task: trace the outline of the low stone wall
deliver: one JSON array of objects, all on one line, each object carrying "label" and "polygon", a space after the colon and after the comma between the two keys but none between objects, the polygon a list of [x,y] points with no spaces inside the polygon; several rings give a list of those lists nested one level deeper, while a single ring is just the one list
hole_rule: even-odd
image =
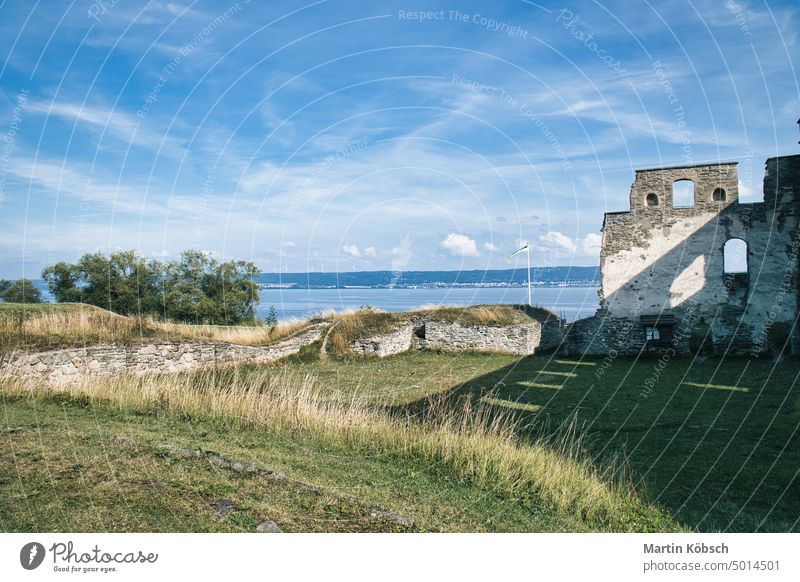
[{"label": "low stone wall", "polygon": [[80,348],[25,354],[0,363],[0,373],[13,377],[29,378],[62,384],[80,381],[89,377],[111,376],[126,373],[140,374],[155,373],[170,373],[207,368],[219,364],[272,362],[297,352],[304,346],[319,340],[324,326],[315,326],[297,335],[269,346],[249,346],[215,343],[159,343],[121,346],[113,345]]},{"label": "low stone wall", "polygon": [[[457,322],[434,321],[415,318],[410,322],[399,327],[393,332],[356,340],[351,345],[351,350],[357,354],[384,357],[404,352],[410,349],[435,349],[445,351],[487,351],[521,355],[531,355],[541,345],[543,325],[534,319],[530,323],[511,325],[463,325]],[[559,345],[563,336],[560,320],[546,323],[548,332],[547,339],[549,348]]]},{"label": "low stone wall", "polygon": [[401,326],[397,330],[387,334],[380,334],[357,340],[351,344],[351,349],[356,353],[360,355],[375,355],[379,357],[383,357],[408,351],[412,347],[413,327],[412,322]]},{"label": "low stone wall", "polygon": [[429,321],[425,325],[425,338],[427,347],[431,349],[439,349],[445,351],[491,351],[521,355],[531,355],[540,344],[542,331],[542,326],[537,320],[526,324],[510,325],[474,325],[464,326],[457,322]]}]

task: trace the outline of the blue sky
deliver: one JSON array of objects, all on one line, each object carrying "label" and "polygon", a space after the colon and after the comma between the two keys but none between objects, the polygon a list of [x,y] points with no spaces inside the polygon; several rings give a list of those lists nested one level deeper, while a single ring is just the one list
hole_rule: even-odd
[{"label": "blue sky", "polygon": [[522,241],[531,241],[533,264],[597,265],[603,212],[626,210],[634,168],[738,159],[741,200],[759,200],[765,158],[798,152],[800,104],[797,75],[799,3],[750,1],[557,3],[508,2],[157,2],[97,0],[67,2],[4,1],[0,6],[0,277],[38,277],[43,265],[98,250],[137,249],[147,257],[172,258],[187,247],[254,261],[265,271],[479,269],[508,267],[505,257]]}]

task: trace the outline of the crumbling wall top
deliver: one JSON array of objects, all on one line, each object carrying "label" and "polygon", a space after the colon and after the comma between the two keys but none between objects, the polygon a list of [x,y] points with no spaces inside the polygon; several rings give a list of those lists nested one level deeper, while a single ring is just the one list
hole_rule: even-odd
[{"label": "crumbling wall top", "polygon": [[[636,170],[635,177],[630,194],[630,208],[632,213],[645,212],[674,213],[718,212],[731,205],[738,203],[738,183],[737,162],[677,166],[673,167]],[[689,190],[693,189],[693,193],[681,198],[678,193],[683,185]]]}]

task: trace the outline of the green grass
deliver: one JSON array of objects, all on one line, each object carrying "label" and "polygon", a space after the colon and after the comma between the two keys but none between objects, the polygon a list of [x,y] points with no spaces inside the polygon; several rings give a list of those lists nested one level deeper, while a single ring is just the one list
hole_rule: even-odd
[{"label": "green grass", "polygon": [[[248,429],[236,423],[123,411],[117,406],[64,397],[6,397],[2,399],[3,427],[0,431],[0,496],[8,502],[0,504],[0,530],[10,531],[251,531],[265,518],[274,521],[285,531],[592,531],[619,528],[572,511],[562,511],[534,497],[505,495],[455,475],[446,465],[397,451],[371,450],[304,432],[285,433]],[[295,480],[323,488],[323,495],[285,482],[242,476],[211,466],[201,460],[176,458],[162,450],[168,444],[208,451],[256,465],[259,469],[282,471]],[[633,513],[626,529],[674,530],[678,525],[656,510],[642,508]],[[414,522],[410,527],[370,516],[372,506],[392,511]],[[232,501],[237,509],[227,517],[214,517],[210,503],[221,498]]]},{"label": "green grass", "polygon": [[[137,383],[114,379],[95,396],[44,394],[21,396],[18,390],[0,389],[0,497],[13,502],[0,504],[0,530],[9,531],[251,531],[260,520],[271,519],[287,531],[398,531],[398,524],[371,517],[370,508],[378,505],[414,520],[413,531],[670,531],[683,528],[704,531],[800,531],[800,393],[797,386],[800,364],[797,360],[704,359],[643,360],[412,352],[384,359],[346,357],[319,361],[317,345],[300,355],[270,366],[223,369]],[[190,446],[254,464],[324,488],[321,495],[291,484],[232,474],[198,460],[179,459],[163,454],[162,445]],[[356,330],[387,331],[399,321],[394,315],[366,311],[344,315],[342,342]],[[271,399],[268,384],[307,377],[319,402],[286,391],[280,415],[262,409]],[[517,432],[513,439],[458,419],[465,414],[514,420]],[[237,508],[227,516],[215,518],[209,504],[220,497],[231,500]],[[579,432],[579,446],[551,447],[553,436]],[[543,459],[565,479],[563,488],[536,464]],[[434,418],[458,410],[443,429]],[[582,487],[596,497],[587,506],[580,503]],[[0,318],[4,310],[16,318],[20,308],[0,304]],[[121,436],[134,438],[134,448],[116,438]],[[78,306],[49,306],[74,311]],[[619,493],[621,483],[631,495]]]},{"label": "green grass", "polygon": [[[418,531],[418,526],[404,526],[371,514],[368,496],[354,499],[323,490],[311,490],[286,480],[274,480],[234,473],[216,467],[201,459],[181,459],[164,450],[165,443],[194,446],[240,456],[265,468],[279,466],[304,476],[303,464],[310,465],[314,461],[284,442],[225,431],[223,427],[183,422],[143,415],[126,415],[110,408],[71,401],[10,399],[4,402],[5,418],[13,423],[0,430],[0,491],[5,502],[0,510],[1,531],[220,531],[225,532],[252,531],[267,518],[277,523],[285,531],[321,531],[344,532],[379,531]],[[233,502],[234,508],[228,515],[215,516],[213,503],[222,500]],[[315,461],[325,460],[322,454]]]},{"label": "green grass", "polygon": [[[777,366],[771,361],[731,358],[694,361],[690,358],[674,359],[661,369],[658,360],[607,360],[537,356],[526,358],[489,354],[445,354],[418,352],[382,359],[359,359],[279,364],[278,370],[313,374],[321,390],[340,399],[361,398],[399,410],[424,411],[429,396],[459,403],[465,396],[516,418],[520,424],[532,424],[532,439],[576,420],[586,436],[586,443],[599,468],[610,458],[625,456],[637,487],[652,501],[667,507],[684,525],[704,531],[798,531],[800,527],[800,401],[800,361],[785,358]],[[243,368],[225,373],[247,375],[254,370]]]},{"label": "green grass", "polygon": [[[624,454],[637,485],[651,501],[665,506],[683,524],[704,531],[800,531],[800,387],[797,383],[800,367],[798,360],[784,360],[776,366],[773,362],[741,359],[708,359],[699,364],[689,358],[674,360],[661,369],[657,360],[581,360],[534,357],[519,360],[456,386],[449,397],[489,398],[498,410],[513,411],[522,423],[533,422],[539,431],[543,423],[553,428],[576,419],[599,466],[611,455]],[[535,407],[535,412],[526,413],[524,407]]]},{"label": "green grass", "polygon": [[[625,457],[631,483],[646,500],[674,518],[647,519],[639,529],[673,529],[677,526],[702,531],[797,531],[800,512],[800,395],[796,386],[800,363],[790,359],[779,363],[743,359],[674,360],[661,370],[655,360],[644,361],[500,356],[489,354],[443,354],[420,352],[390,358],[281,364],[257,371],[251,368],[214,372],[221,385],[259,373],[270,375],[312,374],[326,395],[346,401],[369,393],[372,405],[388,405],[394,413],[425,412],[429,395],[452,402],[472,399],[515,418],[528,427],[531,442],[578,422],[589,457],[601,473],[615,459]],[[221,531],[250,528],[211,517],[205,509],[211,496],[234,498],[251,520],[272,519],[290,531],[355,531],[305,518],[308,502],[291,490],[261,496],[260,484],[187,461],[164,458],[152,451],[165,444],[197,447],[248,461],[333,490],[331,502],[347,514],[363,515],[365,506],[380,505],[414,519],[415,529],[451,531],[577,531],[610,529],[605,523],[545,507],[533,498],[510,496],[459,476],[444,464],[410,454],[359,447],[345,441],[315,437],[307,431],[255,431],[235,423],[165,415],[158,412],[126,412],[107,404],[62,399],[5,397],[0,447],[0,496],[31,502],[3,504],[0,514],[2,530],[79,529]],[[116,436],[130,436],[147,446],[136,454],[115,443]],[[154,496],[142,478],[162,484],[170,494]],[[360,500],[357,508],[340,504],[351,496]],[[373,523],[358,527],[382,529]]]},{"label": "green grass", "polygon": [[[277,368],[293,372],[304,373],[313,376],[319,389],[325,393],[345,399],[360,398],[372,404],[388,406],[409,404],[430,396],[448,393],[466,380],[490,373],[499,367],[508,366],[519,360],[517,356],[496,354],[464,353],[456,356],[426,351],[417,351],[397,356],[380,359],[372,358],[344,358],[335,360],[295,362],[291,361],[278,363]],[[259,368],[243,366],[237,370],[219,371],[224,374],[250,374]]]}]

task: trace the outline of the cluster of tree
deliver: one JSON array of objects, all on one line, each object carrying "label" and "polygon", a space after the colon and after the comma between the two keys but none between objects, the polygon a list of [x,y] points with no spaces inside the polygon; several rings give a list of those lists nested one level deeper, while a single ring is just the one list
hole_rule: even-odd
[{"label": "cluster of tree", "polygon": [[243,261],[219,262],[206,253],[190,250],[182,253],[178,260],[165,263],[157,260],[147,260],[133,251],[116,252],[108,256],[101,253],[84,254],[75,264],[60,262],[44,269],[42,274],[57,302],[81,302],[99,306],[124,315],[151,315],[172,320],[194,323],[236,324],[256,320],[255,308],[259,300],[258,285],[253,279],[260,272],[254,263]]},{"label": "cluster of tree", "polygon": [[41,291],[33,283],[30,279],[23,278],[13,281],[0,279],[0,300],[5,302],[22,303],[42,303],[42,298]]}]

